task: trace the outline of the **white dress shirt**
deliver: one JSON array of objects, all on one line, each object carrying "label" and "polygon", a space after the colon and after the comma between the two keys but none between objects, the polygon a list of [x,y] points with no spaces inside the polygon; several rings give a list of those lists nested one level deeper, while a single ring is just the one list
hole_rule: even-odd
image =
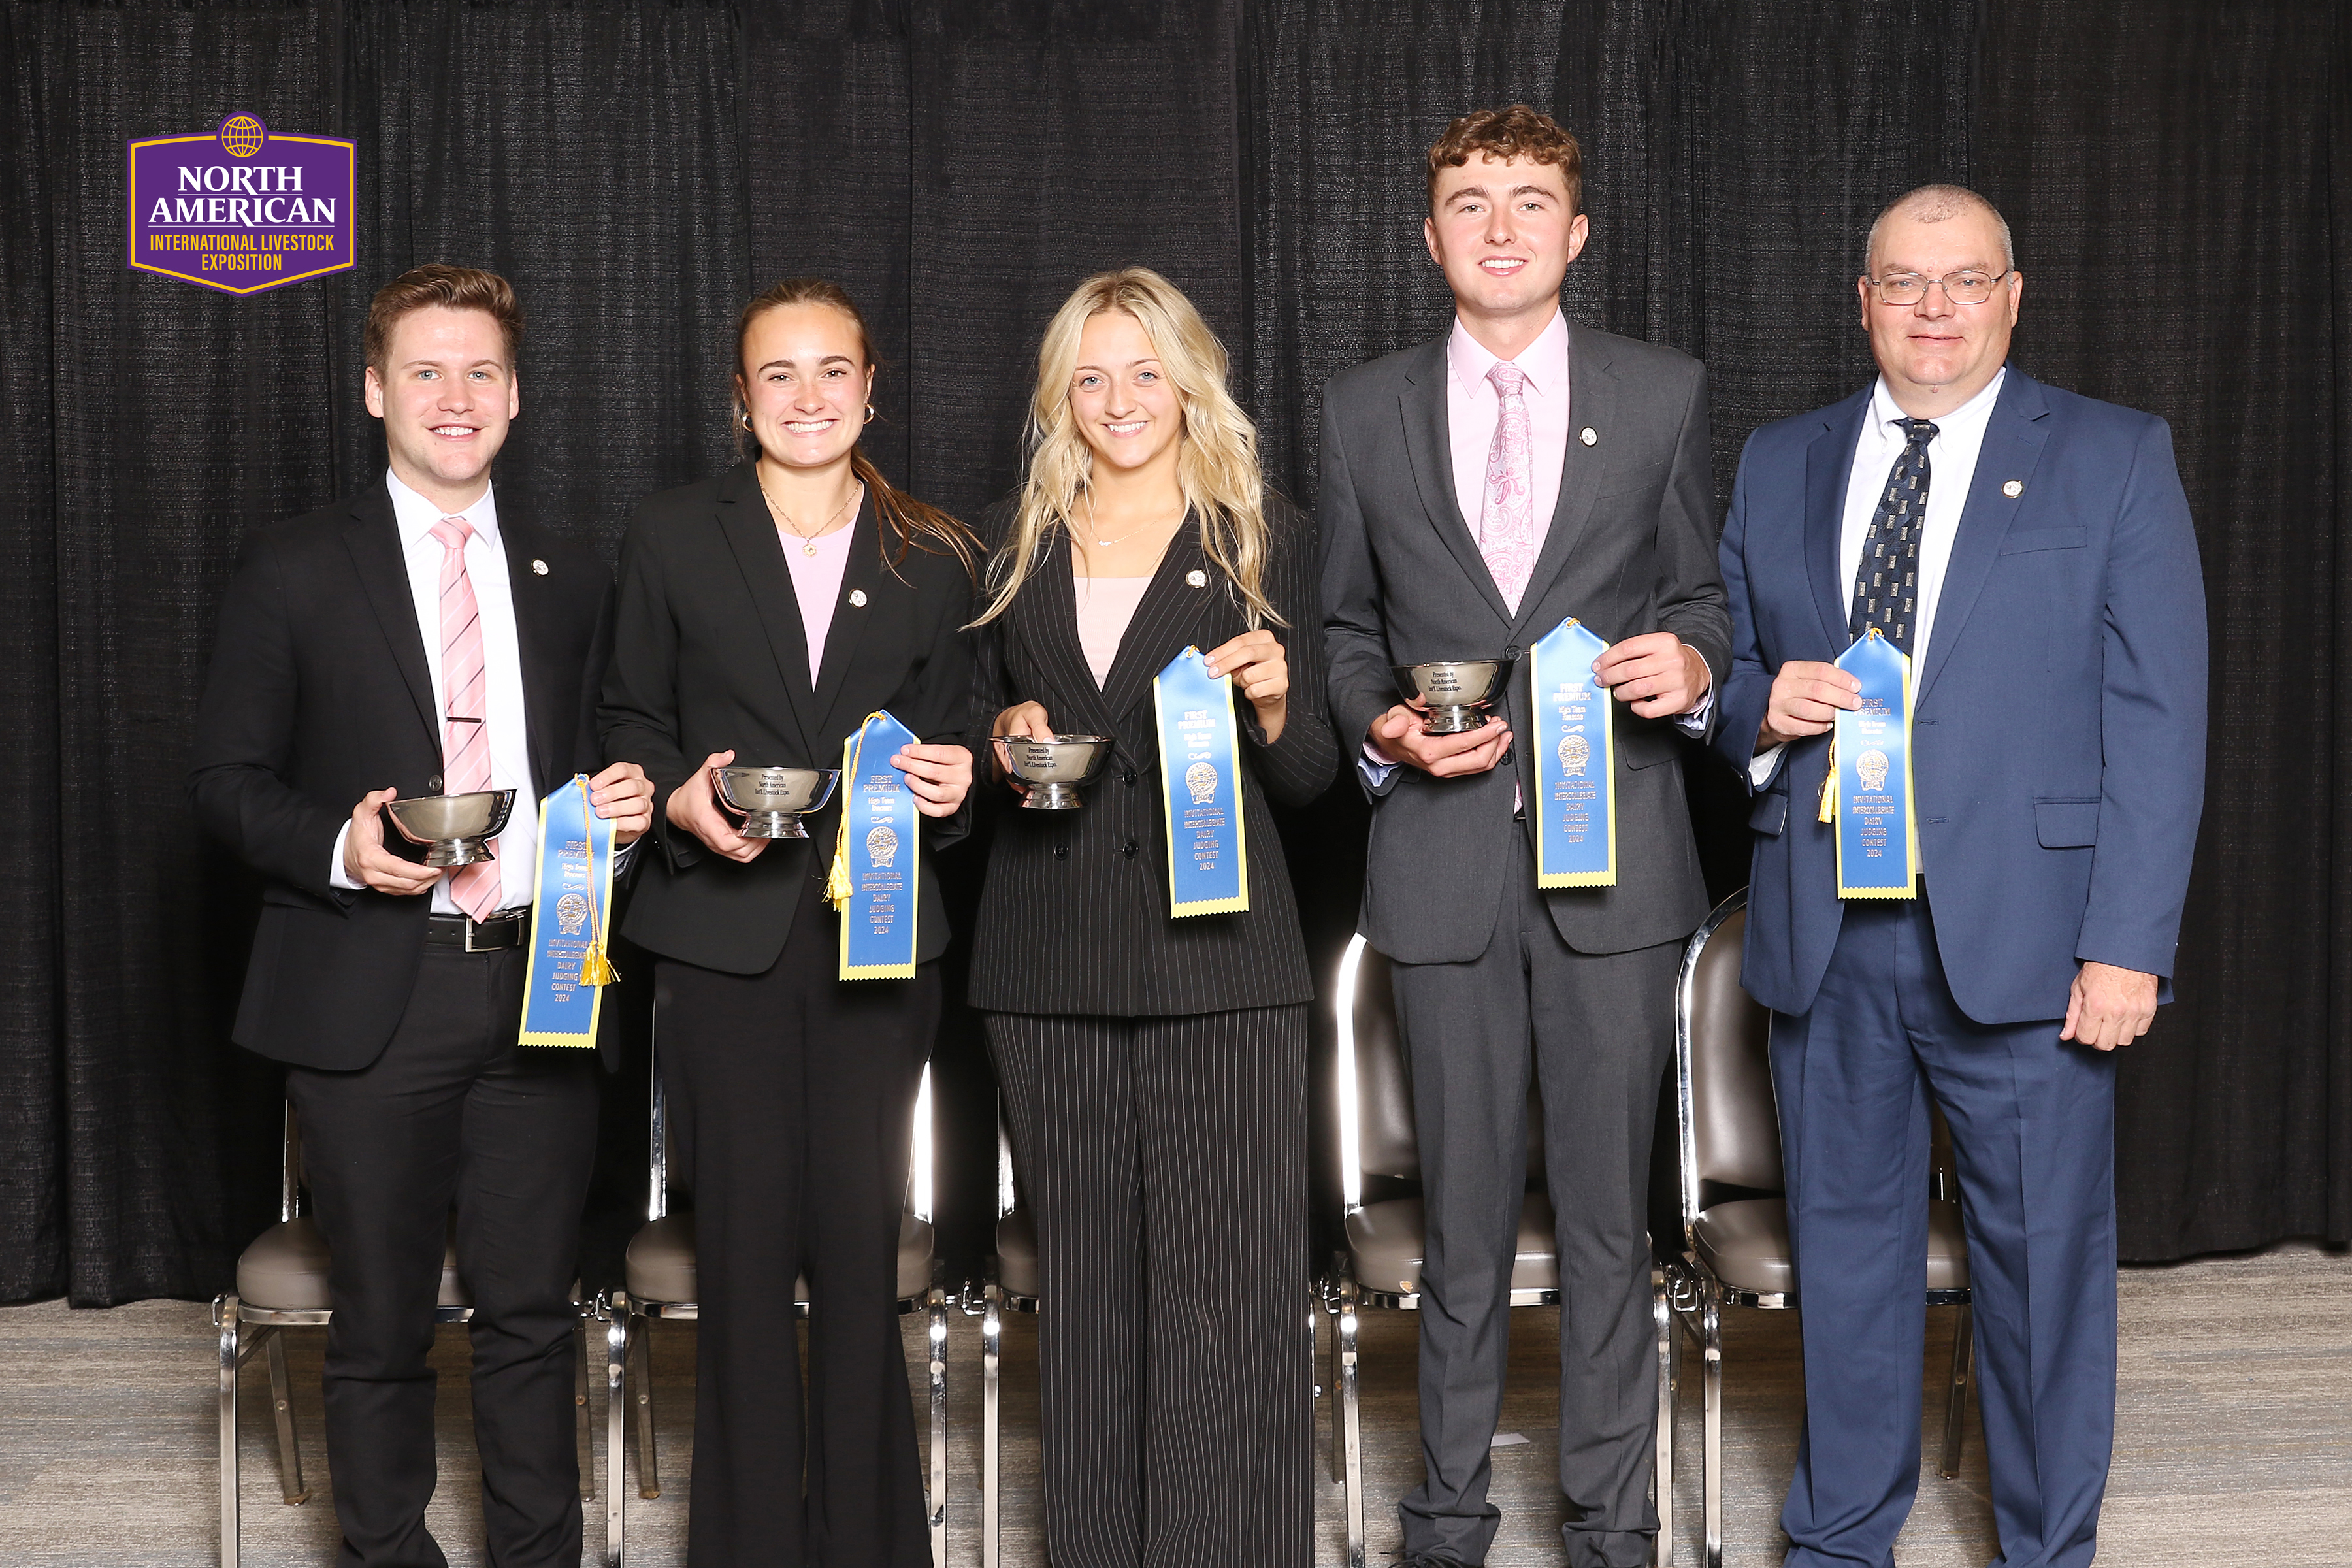
[{"label": "white dress shirt", "polygon": [[[478,606],[486,674],[486,706],[492,788],[518,792],[508,826],[493,843],[501,875],[500,910],[530,904],[535,893],[539,792],[530,767],[517,627],[506,556],[498,529],[493,486],[460,514],[473,526],[463,557]],[[430,531],[445,513],[388,470],[386,478],[424,647],[436,711],[445,708],[439,579],[445,550]],[[344,860],[347,822],[335,841],[331,885],[354,891],[362,885],[350,878]],[[451,897],[446,875],[430,893],[435,914],[462,913]]]},{"label": "white dress shirt", "polygon": [[[2006,377],[2005,366],[1980,392],[1949,414],[1932,420],[1937,434],[1928,442],[1929,484],[1920,543],[1917,594],[1910,655],[1915,681],[1924,664],[1956,535],[1990,420]],[[1900,422],[1908,417],[1895,403],[1882,375],[1874,386],[1849,470],[1840,536],[1839,570],[1849,611],[1869,528],[1891,472],[1908,440]],[[1769,784],[1784,748],[1777,746],[1755,752],[1750,767],[1751,782],[1759,789]]]}]

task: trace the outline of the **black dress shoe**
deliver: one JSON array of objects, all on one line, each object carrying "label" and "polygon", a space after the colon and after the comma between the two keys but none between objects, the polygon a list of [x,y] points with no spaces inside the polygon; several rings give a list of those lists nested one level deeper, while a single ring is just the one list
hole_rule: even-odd
[{"label": "black dress shoe", "polygon": [[1483,1568],[1483,1565],[1464,1563],[1460,1559],[1441,1553],[1431,1552],[1415,1555],[1403,1559],[1397,1564],[1397,1568]]}]

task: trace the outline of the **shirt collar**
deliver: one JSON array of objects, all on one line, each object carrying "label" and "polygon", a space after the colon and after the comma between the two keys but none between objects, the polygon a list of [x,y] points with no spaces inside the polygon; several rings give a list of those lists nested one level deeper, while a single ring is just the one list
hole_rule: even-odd
[{"label": "shirt collar", "polygon": [[[1558,309],[1546,328],[1511,362],[1526,374],[1530,389],[1543,396],[1564,390],[1568,378],[1570,338],[1566,314]],[[1486,378],[1499,358],[1475,341],[1457,316],[1446,343],[1449,372],[1458,385],[1470,392],[1491,386]]]},{"label": "shirt collar", "polygon": [[385,477],[395,517],[396,527],[404,544],[413,545],[426,539],[434,526],[444,515],[460,515],[471,524],[476,535],[495,548],[500,543],[496,513],[494,483],[486,486],[484,493],[460,513],[445,514],[432,502],[400,479],[396,473],[388,468]]},{"label": "shirt collar", "polygon": [[[1989,420],[2007,376],[2005,364],[1984,388],[1961,405],[1935,419],[1939,441],[1958,427],[1972,425],[1980,426]],[[1883,374],[1874,384],[1871,408],[1874,427],[1891,439],[1901,440],[1901,431],[1891,427],[1909,417],[1895,402]]]}]

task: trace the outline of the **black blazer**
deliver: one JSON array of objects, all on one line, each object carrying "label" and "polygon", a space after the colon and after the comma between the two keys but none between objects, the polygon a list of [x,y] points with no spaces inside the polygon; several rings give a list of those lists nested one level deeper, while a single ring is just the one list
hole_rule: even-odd
[{"label": "black blazer", "polygon": [[[1106,684],[1097,689],[1078,639],[1070,548],[1058,533],[1045,544],[1034,574],[1004,615],[982,629],[971,732],[984,739],[1001,710],[1023,700],[1042,702],[1057,731],[1116,736],[1115,753],[1076,811],[1003,810],[995,832],[975,935],[968,993],[972,1006],[1009,1012],[1127,1016],[1187,1015],[1307,1001],[1314,995],[1292,889],[1266,798],[1304,806],[1328,786],[1339,760],[1325,712],[1325,668],[1311,533],[1301,513],[1270,496],[1266,595],[1287,625],[1272,628],[1286,648],[1292,683],[1282,736],[1268,745],[1248,703],[1238,696],[1251,907],[1244,913],[1171,917],[1152,679],[1190,644],[1206,652],[1248,628],[1243,606],[1225,577],[1207,560],[1190,520],[1171,543],[1129,626]],[[1008,501],[991,513],[991,540],[1008,533],[1014,509]],[[990,766],[989,789],[1008,795]]]},{"label": "black blazer", "polygon": [[[650,497],[640,504],[624,545],[614,649],[598,718],[607,756],[639,763],[656,786],[653,837],[662,852],[638,869],[623,930],[633,942],[667,956],[724,972],[757,975],[773,965],[793,926],[803,879],[829,862],[838,825],[840,795],[806,821],[809,841],[777,841],[748,866],[717,857],[667,818],[667,797],[709,753],[733,749],[740,765],[839,768],[844,743],[870,711],[887,709],[926,742],[961,742],[971,680],[970,637],[960,629],[973,614],[971,580],[956,558],[910,548],[894,570],[885,563],[870,494],[854,521],[850,553],[814,690],[807,668],[806,635],[779,533],[748,462],[718,478]],[[938,958],[949,936],[938,882],[926,852],[919,881],[919,961]],[[951,818],[922,818],[928,851],[963,836],[970,806]]]},{"label": "black blazer", "polygon": [[[247,542],[226,597],[206,689],[197,713],[190,795],[197,820],[268,878],[233,1038],[269,1058],[325,1069],[357,1069],[375,1060],[404,1012],[420,964],[431,898],[335,889],[328,881],[337,834],[363,794],[394,785],[403,798],[440,793],[443,727],[389,492],[381,480],[348,500],[258,532]],[[575,773],[598,769],[593,707],[611,635],[612,575],[592,552],[502,510],[499,521],[518,634],[533,784],[542,796]],[[535,812],[535,801],[518,798],[517,815]]]}]

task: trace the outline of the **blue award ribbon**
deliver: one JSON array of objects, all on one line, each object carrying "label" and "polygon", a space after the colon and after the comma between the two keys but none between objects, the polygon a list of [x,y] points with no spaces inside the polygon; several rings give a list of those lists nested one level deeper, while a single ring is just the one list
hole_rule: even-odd
[{"label": "blue award ribbon", "polygon": [[1208,677],[1204,655],[1195,647],[1188,647],[1155,677],[1154,694],[1167,844],[1171,917],[1244,911],[1249,908],[1245,826],[1241,788],[1239,735],[1229,676]]},{"label": "blue award ribbon", "polygon": [[530,935],[531,951],[520,1037],[522,1046],[594,1047],[604,983],[611,972],[604,961],[614,858],[614,826],[590,808],[587,775],[579,774],[541,804],[537,872]]},{"label": "blue award ribbon", "polygon": [[1611,698],[1593,678],[1592,664],[1610,645],[1571,616],[1538,642],[1532,651],[1532,704],[1535,727],[1536,797],[1529,814],[1535,830],[1538,888],[1610,887],[1617,883],[1614,792],[1615,765]]},{"label": "blue award ribbon", "polygon": [[1860,680],[1860,710],[1838,711],[1834,721],[1832,798],[1839,897],[1857,899],[1913,899],[1917,851],[1909,752],[1911,723],[1909,692],[1910,659],[1872,626],[1836,660],[1837,666]]},{"label": "blue award ribbon", "polygon": [[827,894],[840,915],[839,980],[907,979],[915,976],[919,923],[920,836],[916,799],[903,773],[888,760],[919,737],[886,710],[877,710],[845,742],[841,818]]}]

